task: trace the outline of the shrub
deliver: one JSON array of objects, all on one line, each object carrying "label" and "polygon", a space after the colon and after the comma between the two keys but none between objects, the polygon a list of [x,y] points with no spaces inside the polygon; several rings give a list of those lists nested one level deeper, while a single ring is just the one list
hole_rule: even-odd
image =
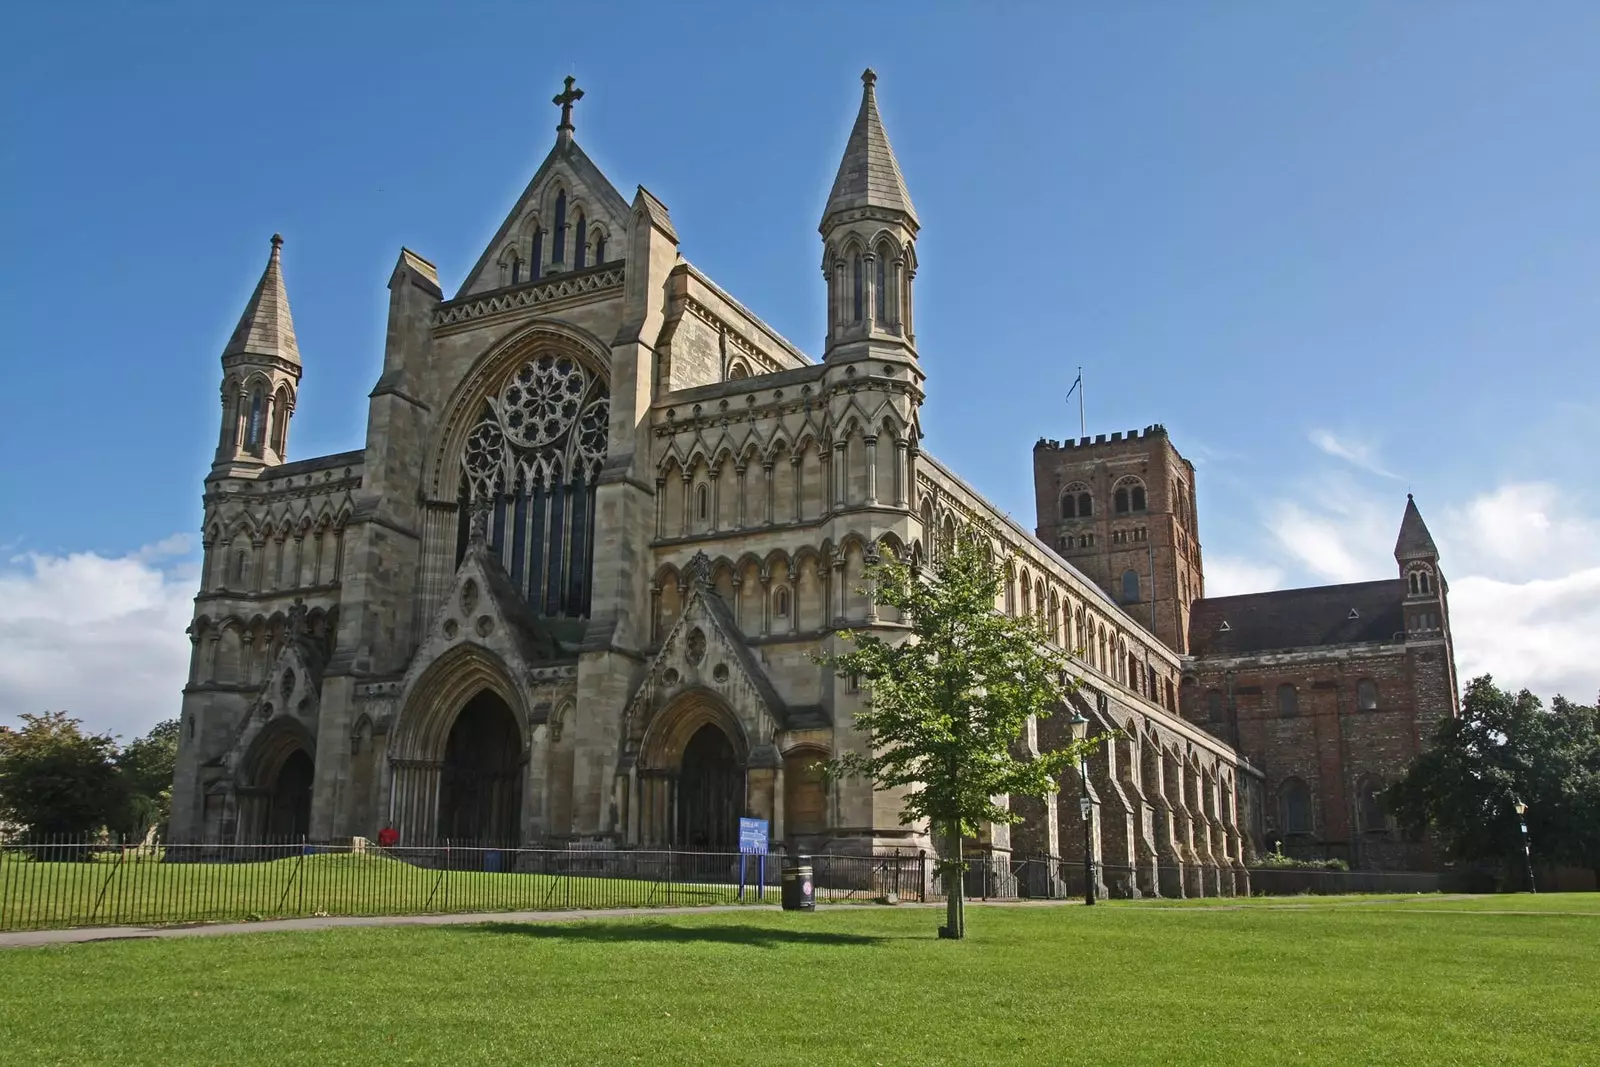
[{"label": "shrub", "polygon": [[1256,857],[1252,866],[1259,869],[1277,869],[1345,872],[1349,870],[1348,863],[1341,859],[1313,860],[1304,860],[1286,856],[1279,850]]}]

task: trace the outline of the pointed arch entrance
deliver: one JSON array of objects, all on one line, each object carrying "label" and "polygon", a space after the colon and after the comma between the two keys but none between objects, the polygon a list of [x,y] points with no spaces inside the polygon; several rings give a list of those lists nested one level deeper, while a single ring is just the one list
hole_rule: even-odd
[{"label": "pointed arch entrance", "polygon": [[295,719],[279,718],[268,724],[252,743],[242,763],[238,841],[249,844],[297,842],[310,834],[311,812],[315,767],[315,742],[307,729]]},{"label": "pointed arch entrance", "polygon": [[430,845],[446,840],[507,846],[519,844],[523,838],[525,781],[529,763],[527,714],[521,693],[501,657],[481,646],[461,645],[447,653],[425,670],[406,697],[390,751],[389,824],[399,831],[401,844]]},{"label": "pointed arch entrance", "polygon": [[657,715],[645,737],[638,766],[640,831],[640,844],[720,852],[736,851],[738,843],[738,819],[747,814],[749,744],[737,717],[718,696],[697,691],[678,699]]},{"label": "pointed arch entrance", "polygon": [[519,843],[522,767],[520,734],[514,714],[502,698],[485,688],[468,700],[457,715],[447,737],[440,777],[438,836],[453,841],[512,847]]}]

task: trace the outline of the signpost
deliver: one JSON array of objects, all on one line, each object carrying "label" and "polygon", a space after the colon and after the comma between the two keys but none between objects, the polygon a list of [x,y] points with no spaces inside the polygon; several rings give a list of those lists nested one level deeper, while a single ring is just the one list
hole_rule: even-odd
[{"label": "signpost", "polygon": [[742,902],[744,898],[746,871],[746,855],[758,855],[758,875],[761,899],[764,900],[765,880],[765,860],[769,847],[769,824],[767,820],[741,817],[739,827],[740,862],[738,899]]}]

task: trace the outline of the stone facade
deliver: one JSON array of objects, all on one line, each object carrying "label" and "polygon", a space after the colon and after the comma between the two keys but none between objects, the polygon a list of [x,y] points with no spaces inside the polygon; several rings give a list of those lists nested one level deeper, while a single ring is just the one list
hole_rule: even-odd
[{"label": "stone facade", "polygon": [[1365,869],[1425,869],[1436,860],[1428,842],[1403,838],[1377,800],[1382,788],[1400,777],[1442,718],[1459,712],[1445,581],[1434,544],[1414,502],[1408,499],[1395,552],[1398,578],[1377,581],[1231,597],[1205,598],[1193,469],[1159,427],[1063,442],[1041,440],[1033,451],[1039,535],[1182,658],[1178,705],[1183,717],[1224,741],[1264,775],[1260,825],[1267,841],[1303,858],[1339,858]]},{"label": "stone facade", "polygon": [[[370,396],[365,449],[343,456],[284,462],[299,368],[278,244],[225,357],[221,446],[205,490],[205,575],[190,633],[196,648],[184,701],[172,831],[180,838],[220,842],[370,836],[392,827],[404,843],[470,839],[564,846],[731,848],[738,815],[769,818],[774,838],[796,848],[862,851],[932,845],[924,827],[900,825],[898,798],[858,782],[824,783],[814,763],[862,743],[851,725],[861,692],[815,662],[846,627],[895,637],[904,626],[864,590],[864,568],[876,552],[933,558],[962,530],[981,526],[1014,564],[1000,610],[1038,617],[1042,640],[1082,649],[1080,706],[1098,732],[1119,732],[1088,768],[1097,877],[1116,894],[1244,891],[1244,861],[1260,834],[1260,775],[1227,743],[1176,713],[1185,660],[1071,563],[1009,519],[925,451],[918,414],[928,384],[917,354],[913,315],[919,220],[884,131],[871,72],[821,221],[827,338],[820,362],[802,353],[681,256],[668,208],[642,187],[625,200],[573,140],[570,85],[555,145],[454,297],[446,298],[430,262],[403,249],[391,275],[384,369]],[[1083,848],[1076,779],[1055,800],[1028,802],[1021,825],[990,828],[981,844],[999,855],[1067,855]],[[1067,722],[1060,714],[1039,724],[1029,744],[1049,745]]]}]

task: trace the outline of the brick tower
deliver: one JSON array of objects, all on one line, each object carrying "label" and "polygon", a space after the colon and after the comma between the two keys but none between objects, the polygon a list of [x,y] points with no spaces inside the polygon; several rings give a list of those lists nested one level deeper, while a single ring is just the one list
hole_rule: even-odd
[{"label": "brick tower", "polygon": [[1164,427],[1156,423],[1146,429],[1060,442],[1042,439],[1033,448],[1037,511],[1036,535],[1121,604],[1130,615],[1178,653],[1187,653],[1190,605],[1205,594],[1195,499],[1194,467],[1172,445]]}]

